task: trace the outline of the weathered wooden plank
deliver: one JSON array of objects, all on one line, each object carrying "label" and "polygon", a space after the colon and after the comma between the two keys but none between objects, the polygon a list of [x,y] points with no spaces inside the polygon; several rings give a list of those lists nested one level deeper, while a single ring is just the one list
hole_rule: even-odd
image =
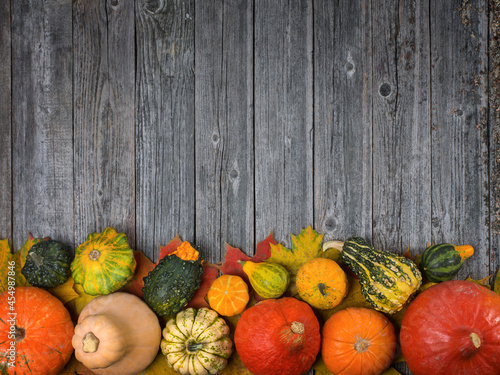
[{"label": "weathered wooden plank", "polygon": [[193,241],[195,225],[195,191],[196,187],[194,161],[195,150],[194,127],[194,0],[180,1],[153,3],[142,1],[136,2],[137,78],[136,77],[137,113],[136,117],[137,135],[137,248],[156,260],[159,254],[159,244],[164,245],[178,233],[183,240]]},{"label": "weathered wooden plank", "polygon": [[315,221],[315,227],[325,235],[325,239],[344,239],[353,235],[371,238],[372,218],[372,108],[371,14],[370,2],[355,2],[351,1],[329,2],[316,0],[314,6],[314,85],[315,139],[314,143]]},{"label": "weathered wooden plank", "polygon": [[272,228],[276,239],[290,247],[290,233],[298,234],[299,229],[313,224],[313,148],[314,130],[313,125],[312,28],[312,1],[272,2],[259,0],[255,2],[255,177],[255,194],[256,240],[264,239]]},{"label": "weathered wooden plank", "polygon": [[72,112],[72,1],[68,0],[32,1],[26,0],[12,2],[12,63],[13,177],[13,246],[16,250],[23,244],[30,231],[35,237],[48,236],[70,244],[74,243],[73,216],[73,137]]},{"label": "weathered wooden plank", "polygon": [[500,0],[493,0],[489,2],[489,14],[490,36],[488,53],[489,57],[488,85],[489,89],[489,136],[490,140],[489,147],[489,169],[490,179],[489,183],[490,197],[490,218],[489,223],[491,236],[490,253],[490,274],[497,274],[500,263]]},{"label": "weathered wooden plank", "polygon": [[12,140],[11,85],[12,80],[11,73],[11,4],[10,0],[0,0],[0,56],[3,56],[0,60],[0,239],[12,237]]},{"label": "weathered wooden plank", "polygon": [[372,4],[373,36],[373,227],[373,240],[377,247],[402,253],[409,247],[413,252],[420,253],[430,241],[431,211],[431,177],[430,173],[431,147],[430,138],[429,41],[429,11],[427,2],[399,1],[388,2],[380,1]]},{"label": "weathered wooden plank", "polygon": [[132,2],[115,0],[104,2],[91,2],[82,0],[74,2],[74,96],[74,132],[75,146],[74,150],[75,178],[75,240],[78,244],[84,241],[88,233],[99,232],[109,226],[127,234],[130,245],[135,246],[135,143],[134,94],[135,72],[134,7]]},{"label": "weathered wooden plank", "polygon": [[216,1],[197,1],[196,6],[196,206],[196,243],[209,251],[211,261],[218,261],[224,258],[227,243],[240,248],[251,255],[254,247],[254,228],[253,109],[253,4],[251,0],[235,0],[223,2]]},{"label": "weathered wooden plank", "polygon": [[487,119],[487,95],[486,88],[488,19],[486,1],[463,2],[461,8],[452,2],[438,1],[431,1],[431,53],[432,131],[432,242],[468,243],[473,246],[476,252],[473,258],[465,264],[457,278],[464,278],[469,274],[477,279],[489,275],[489,260],[488,195],[487,191],[488,175],[487,165],[482,161],[488,149],[483,139],[486,134],[483,129]]}]

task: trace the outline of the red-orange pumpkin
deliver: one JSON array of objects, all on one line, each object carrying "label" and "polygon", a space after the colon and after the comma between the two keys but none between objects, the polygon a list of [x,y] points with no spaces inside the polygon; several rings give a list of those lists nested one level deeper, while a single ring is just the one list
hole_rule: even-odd
[{"label": "red-orange pumpkin", "polygon": [[309,305],[294,298],[288,297],[286,298],[265,300],[244,311],[236,327],[234,340],[237,351],[244,365],[255,375],[301,375],[308,371],[314,363],[320,348],[321,341],[319,323],[313,311]]},{"label": "red-orange pumpkin", "polygon": [[400,340],[402,352],[408,366],[414,375],[426,375],[430,374],[451,375],[463,374],[472,375],[500,375],[500,296],[487,289],[472,282],[453,280],[437,284],[422,292],[409,306],[403,318],[400,334]]},{"label": "red-orange pumpkin", "polygon": [[[6,291],[0,294],[0,368],[5,367],[9,370],[5,373],[12,374],[55,375],[61,371],[69,360],[73,351],[71,342],[73,334],[73,324],[69,313],[61,302],[47,291],[36,287],[16,287],[13,295]],[[15,317],[15,322],[11,321]]]},{"label": "red-orange pumpkin", "polygon": [[390,321],[381,313],[372,309],[353,307],[349,307],[334,314],[324,324],[322,332],[322,358],[329,371],[337,375],[379,375],[390,366],[395,354],[396,346],[396,337],[394,328]]}]

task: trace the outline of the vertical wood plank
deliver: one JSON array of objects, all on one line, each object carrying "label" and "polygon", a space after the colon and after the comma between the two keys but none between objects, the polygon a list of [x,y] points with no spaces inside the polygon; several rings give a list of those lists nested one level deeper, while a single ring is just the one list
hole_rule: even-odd
[{"label": "vertical wood plank", "polygon": [[136,80],[137,106],[137,247],[155,261],[159,254],[159,244],[164,245],[178,233],[183,240],[193,241],[195,225],[195,177],[194,159],[195,151],[194,126],[194,0],[180,0],[156,3],[147,1],[136,1],[137,51],[137,76]]},{"label": "vertical wood plank", "polygon": [[12,72],[13,164],[13,208],[14,212],[13,229],[13,246],[16,250],[23,244],[30,232],[36,237],[48,236],[70,244],[74,243],[73,202],[73,137],[72,112],[72,2],[68,0],[33,1],[26,0],[12,2],[13,33],[12,38]]},{"label": "vertical wood plank", "polygon": [[431,211],[431,193],[430,164],[431,160],[430,127],[430,97],[429,84],[430,80],[429,51],[429,13],[428,4],[424,2],[402,1],[376,1],[372,4],[373,36],[373,220],[373,234],[374,244],[380,248],[393,251],[402,252],[409,248],[415,253],[421,252],[430,241]]},{"label": "vertical wood plank", "polygon": [[83,242],[89,232],[100,232],[109,226],[127,234],[131,246],[135,246],[135,152],[134,85],[135,81],[134,64],[135,59],[134,22],[134,9],[133,2],[121,0],[113,0],[94,2],[80,0],[74,2],[74,62],[75,182],[75,239],[77,243]]},{"label": "vertical wood plank", "polygon": [[251,0],[234,0],[222,2],[216,1],[197,1],[196,6],[196,209],[196,242],[211,253],[211,261],[219,261],[224,257],[226,242],[252,255],[254,244],[254,229],[253,106],[253,4]]},{"label": "vertical wood plank", "polygon": [[369,1],[358,2],[348,1],[332,2],[316,0],[314,6],[314,82],[315,140],[314,144],[315,156],[315,228],[325,235],[325,239],[343,239],[355,235],[371,239],[372,215],[372,110],[371,11]]},{"label": "vertical wood plank", "polygon": [[273,2],[258,0],[255,4],[255,177],[256,239],[264,239],[273,229],[276,240],[290,246],[290,233],[298,234],[299,229],[313,224],[313,147],[314,131],[313,127],[312,46],[312,1]]},{"label": "vertical wood plank", "polygon": [[11,73],[11,0],[0,0],[0,56],[3,56],[0,60],[0,239],[8,238],[12,236],[12,140],[11,84],[12,80]]},{"label": "vertical wood plank", "polygon": [[483,137],[487,134],[482,130],[487,118],[487,95],[486,88],[488,19],[486,1],[463,2],[461,8],[452,2],[440,1],[431,1],[431,44],[432,78],[431,82],[432,104],[432,241],[436,243],[442,242],[467,243],[473,246],[476,252],[471,261],[466,262],[457,278],[465,278],[468,274],[478,279],[489,275],[489,231],[487,223],[488,215],[488,196],[487,192],[488,174],[487,166],[483,159],[487,152],[487,145]]}]

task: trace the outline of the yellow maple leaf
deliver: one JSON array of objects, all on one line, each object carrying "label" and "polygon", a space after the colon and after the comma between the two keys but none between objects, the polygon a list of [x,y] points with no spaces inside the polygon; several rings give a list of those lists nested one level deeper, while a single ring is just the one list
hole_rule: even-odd
[{"label": "yellow maple leaf", "polygon": [[499,270],[497,272],[494,282],[494,290],[499,296],[500,294],[500,267]]},{"label": "yellow maple leaf", "polygon": [[74,289],[74,282],[71,275],[64,283],[53,288],[48,289],[49,292],[57,298],[64,304],[65,304],[74,299],[79,297],[79,295]]},{"label": "yellow maple leaf", "polygon": [[491,289],[491,287],[489,284],[489,280],[491,279],[492,275],[490,275],[482,279],[477,280],[473,279],[470,275],[466,278],[466,282],[467,281],[473,282],[486,288]]}]

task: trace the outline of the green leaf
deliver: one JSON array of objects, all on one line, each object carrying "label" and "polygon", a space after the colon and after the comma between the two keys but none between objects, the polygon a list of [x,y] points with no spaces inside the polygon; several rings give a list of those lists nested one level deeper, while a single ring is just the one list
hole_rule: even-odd
[{"label": "green leaf", "polygon": [[8,239],[0,240],[0,293],[8,289],[8,281],[9,263],[12,259],[12,256],[9,244]]}]

